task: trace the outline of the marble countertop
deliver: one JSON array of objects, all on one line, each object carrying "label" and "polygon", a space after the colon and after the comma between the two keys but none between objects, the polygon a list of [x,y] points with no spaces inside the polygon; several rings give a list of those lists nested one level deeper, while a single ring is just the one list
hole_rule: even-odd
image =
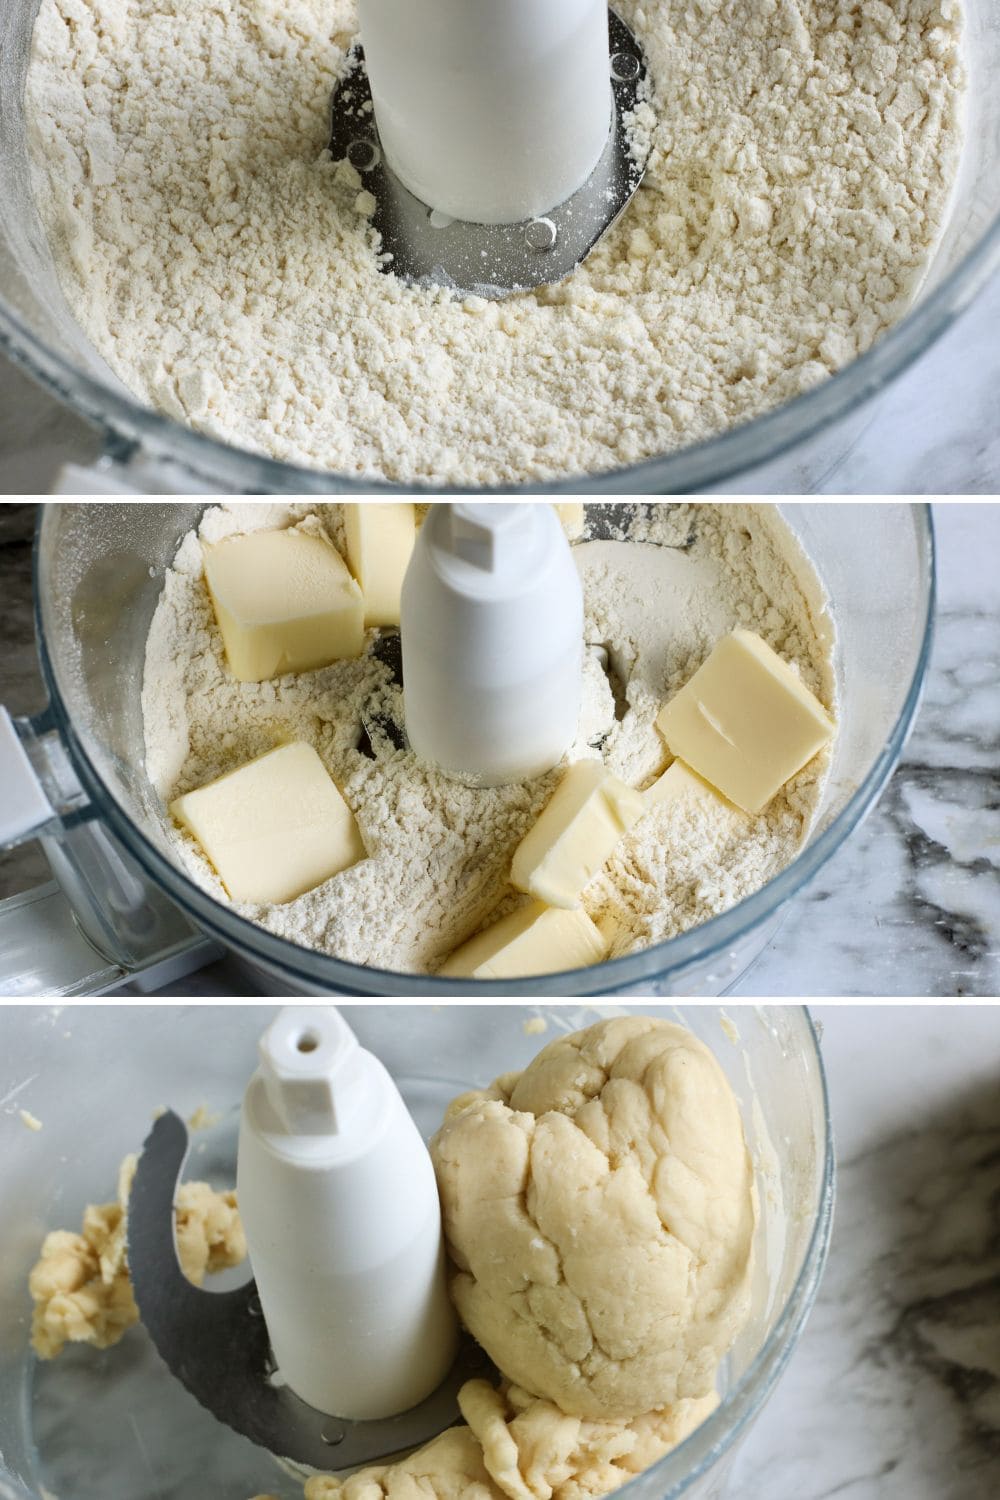
[{"label": "marble countertop", "polygon": [[[867,423],[858,435],[824,437],[780,460],[752,478],[732,485],[756,493],[875,494],[995,494],[1000,490],[1000,282],[997,275],[945,335],[866,410]],[[89,464],[98,457],[99,445],[92,431],[0,356],[0,494],[49,493],[54,477],[64,463]]]},{"label": "marble countertop", "polygon": [[778,1389],[749,1438],[737,1463],[731,1494],[751,1500],[988,1500],[1000,1493],[1000,1008],[830,1007],[813,1011],[821,1023],[838,1157],[838,1197],[830,1260],[809,1325]]},{"label": "marble countertop", "polygon": [[[968,997],[1000,995],[1000,804],[1000,503],[949,503],[935,506],[940,555],[940,599],[936,641],[924,703],[905,756],[879,806],[791,908],[777,937],[733,992],[740,996],[910,995]],[[31,642],[29,537],[33,507],[10,505],[0,508],[0,697],[16,713],[31,712],[43,703]],[[184,980],[168,993],[207,996],[262,993],[257,977],[228,959]],[[49,875],[40,852],[32,846],[0,863],[0,896],[43,882]]]}]

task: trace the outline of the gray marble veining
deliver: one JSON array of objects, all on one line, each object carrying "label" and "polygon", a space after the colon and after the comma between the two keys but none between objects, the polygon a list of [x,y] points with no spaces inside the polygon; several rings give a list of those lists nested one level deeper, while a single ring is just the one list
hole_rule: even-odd
[{"label": "gray marble veining", "polygon": [[874,1008],[817,1010],[825,1026],[823,1050],[828,1072],[839,1165],[838,1200],[829,1266],[810,1323],[782,1383],[740,1456],[733,1494],[756,1500],[991,1500],[1000,1493],[1000,1008]]},{"label": "gray marble veining", "polygon": [[[734,992],[742,996],[902,995],[989,996],[1000,992],[1000,503],[938,505],[936,512],[940,557],[940,601],[935,648],[923,707],[901,765],[878,808],[792,906],[780,934]],[[11,504],[0,509],[0,699],[18,713],[42,706],[32,642],[28,541],[33,507]],[[185,980],[177,993],[207,995],[254,992],[256,981],[247,970],[228,961]],[[0,896],[40,882],[48,873],[38,851],[30,848],[0,862]]]}]

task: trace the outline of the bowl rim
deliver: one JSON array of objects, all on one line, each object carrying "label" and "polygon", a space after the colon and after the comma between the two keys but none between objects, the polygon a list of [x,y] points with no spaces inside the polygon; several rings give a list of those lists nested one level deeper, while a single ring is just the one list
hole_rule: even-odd
[{"label": "bowl rim", "polygon": [[683,1456],[690,1445],[705,1449],[691,1470],[675,1477],[667,1473],[672,1485],[663,1493],[663,1500],[678,1500],[742,1440],[772,1395],[797,1346],[815,1302],[829,1256],[835,1211],[837,1172],[835,1144],[828,1080],[822,1053],[820,1028],[805,1005],[794,1006],[804,1020],[818,1079],[823,1120],[822,1168],[810,1236],[797,1276],[767,1338],[748,1367],[715,1410],[683,1442],[615,1493],[625,1494],[638,1480],[671,1467],[671,1461]]},{"label": "bowl rim", "polygon": [[657,994],[655,985],[667,975],[681,977],[694,966],[723,956],[775,913],[814,878],[873,807],[897,765],[921,701],[933,643],[937,593],[937,554],[933,514],[929,503],[908,503],[926,576],[925,612],[914,672],[894,727],[864,778],[832,821],[765,885],[724,912],[664,942],[591,967],[517,981],[449,979],[362,966],[302,946],[265,929],[220,904],[157,848],[111,793],[72,724],[47,647],[40,562],[42,533],[54,520],[55,506],[43,506],[36,527],[33,555],[34,609],[38,655],[53,717],[97,815],[106,820],[145,874],[204,931],[226,946],[248,954],[272,977],[292,975],[310,993],[351,996],[469,998],[490,999],[537,995],[568,997],[578,993],[616,995],[642,986]]}]

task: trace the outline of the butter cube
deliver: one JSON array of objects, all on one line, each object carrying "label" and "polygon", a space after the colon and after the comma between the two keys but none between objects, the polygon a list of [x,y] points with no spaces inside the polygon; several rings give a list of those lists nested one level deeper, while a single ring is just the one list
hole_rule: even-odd
[{"label": "butter cube", "polygon": [[699,800],[707,804],[725,805],[719,793],[706,781],[695,773],[680,758],[675,758],[670,767],[642,794],[647,809],[668,802],[688,799]]},{"label": "butter cube", "polygon": [[416,535],[415,506],[411,503],[345,503],[344,512],[348,560],[364,596],[365,626],[398,626],[400,622],[401,594],[403,581],[414,548]]},{"label": "butter cube", "polygon": [[515,979],[554,973],[589,966],[603,960],[607,952],[607,941],[583,910],[570,911],[550,908],[536,901],[512,913],[464,944],[451,955],[440,971],[443,977],[478,979]]},{"label": "butter cube", "polygon": [[552,504],[557,513],[569,540],[575,540],[583,534],[585,522],[584,502],[562,502]]},{"label": "butter cube", "polygon": [[808,690],[789,666],[756,634],[740,628],[721,640],[693,677],[661,711],[656,722],[670,750],[739,807],[751,814],[759,813],[784,784],[801,769],[832,738],[836,727],[818,699]]},{"label": "butter cube", "polygon": [[367,856],[354,816],[314,748],[299,741],[272,751],[171,803],[170,812],[197,840],[233,900],[257,904],[287,903]]},{"label": "butter cube", "polygon": [[239,681],[258,682],[289,673],[312,671],[339,659],[360,656],[364,643],[364,605],[361,591],[341,557],[323,533],[295,528],[277,531],[260,531],[230,538],[205,549],[205,575],[232,673]]},{"label": "butter cube", "polygon": [[580,893],[607,861],[622,836],[633,826],[644,810],[642,796],[610,773],[600,761],[584,760],[570,767],[543,813],[515,851],[511,874],[513,885],[553,907],[578,908]]}]

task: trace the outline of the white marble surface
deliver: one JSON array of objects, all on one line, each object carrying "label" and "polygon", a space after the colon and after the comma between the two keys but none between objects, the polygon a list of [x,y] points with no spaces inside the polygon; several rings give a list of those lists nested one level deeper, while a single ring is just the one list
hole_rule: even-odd
[{"label": "white marble surface", "polygon": [[[870,424],[847,450],[840,441],[820,440],[772,465],[749,486],[760,493],[994,494],[1000,491],[1000,277],[996,277],[945,335],[881,397],[866,409]],[[95,436],[85,425],[0,357],[0,494],[49,493],[53,478],[63,463],[92,463],[100,448]]]},{"label": "white marble surface", "polygon": [[813,1315],[785,1376],[740,1455],[731,1493],[736,1500],[996,1500],[1000,1485],[1000,1007],[820,1008],[839,1166],[838,1199],[830,1260]]}]

